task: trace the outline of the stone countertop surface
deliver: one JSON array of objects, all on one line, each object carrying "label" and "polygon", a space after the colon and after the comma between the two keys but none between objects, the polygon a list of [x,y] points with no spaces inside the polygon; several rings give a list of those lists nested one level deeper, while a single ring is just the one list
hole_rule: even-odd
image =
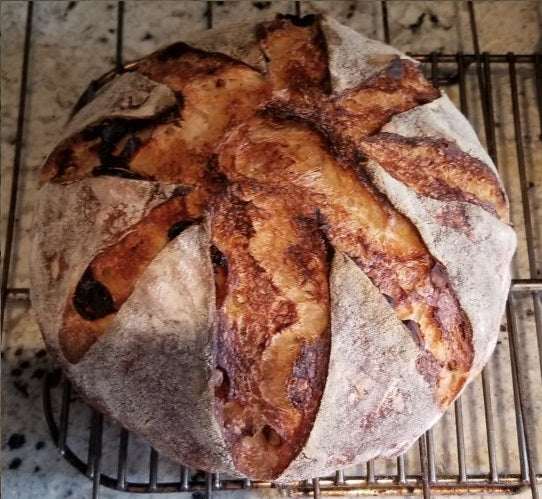
[{"label": "stone countertop surface", "polygon": [[[22,145],[21,168],[9,288],[26,288],[29,284],[29,241],[38,167],[55,143],[74,103],[90,81],[112,68],[115,62],[117,15],[116,2],[37,1],[34,5],[28,72],[27,101]],[[2,353],[2,496],[7,499],[91,498],[91,482],[72,467],[56,451],[46,427],[41,406],[41,387],[45,373],[52,368],[28,301],[7,301]],[[517,140],[509,98],[510,84],[505,65],[493,73],[498,163],[511,200],[513,222],[518,230],[519,246],[513,268],[515,278],[540,277],[542,273],[541,237],[542,217],[542,141],[532,68],[518,67],[519,101],[523,127],[521,138],[527,174],[529,203],[534,229],[536,268],[529,269],[521,192],[518,179]],[[472,53],[474,46],[465,2],[395,1],[388,3],[391,45],[418,54],[432,51]],[[1,3],[1,79],[2,249],[4,242],[15,147],[27,3],[17,1]],[[131,60],[206,27],[206,1],[126,1],[124,19],[123,60]],[[480,52],[529,54],[541,50],[542,1],[475,1]],[[518,472],[518,463],[507,325],[503,323],[496,352],[487,368],[492,385],[498,467],[502,472]],[[522,375],[529,390],[529,414],[538,418],[542,410],[539,361],[535,339],[535,309],[542,304],[526,296],[516,299],[514,314],[520,333],[520,353],[525,362]],[[302,13],[326,12],[368,36],[383,40],[381,3],[369,1],[305,1],[301,2]],[[463,395],[468,470],[487,474],[488,464],[481,382],[474,382]],[[294,13],[293,1],[256,2],[233,1],[213,3],[215,27],[249,19],[260,20],[277,12]],[[437,473],[456,473],[457,452],[452,434],[455,430],[453,411],[449,411],[434,430]],[[148,447],[136,440],[130,445],[130,479],[145,478],[144,463],[148,463]],[[468,117],[480,134],[484,134],[474,74],[467,81],[470,92]],[[542,427],[536,427],[535,452],[542,473]],[[89,422],[88,410],[76,401],[70,417]],[[82,423],[72,445],[84,450],[87,424]],[[280,495],[279,490],[237,493],[238,497]],[[101,498],[127,498],[135,495],[102,489]],[[378,462],[377,473],[395,473],[390,462]],[[415,451],[407,454],[409,469],[420,469]],[[174,463],[161,462],[161,472],[177,473]],[[458,87],[451,86],[445,90],[457,103]],[[115,444],[104,441],[104,452]]]}]

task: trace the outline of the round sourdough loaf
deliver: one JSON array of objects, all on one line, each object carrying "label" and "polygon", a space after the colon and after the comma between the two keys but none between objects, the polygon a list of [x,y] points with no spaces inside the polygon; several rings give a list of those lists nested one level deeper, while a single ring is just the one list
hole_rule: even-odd
[{"label": "round sourdough loaf", "polygon": [[148,440],[157,450],[189,466],[258,479],[291,480],[327,474],[340,467],[401,453],[432,425],[486,362],[494,347],[510,281],[509,266],[516,240],[509,223],[507,199],[496,171],[468,123],[447,98],[425,79],[415,62],[389,46],[368,39],[329,18],[280,16],[270,21],[210,31],[185,43],[176,43],[134,63],[107,84],[74,117],[44,165],[33,234],[32,297],[35,312],[49,350],[86,400],[112,419]]}]

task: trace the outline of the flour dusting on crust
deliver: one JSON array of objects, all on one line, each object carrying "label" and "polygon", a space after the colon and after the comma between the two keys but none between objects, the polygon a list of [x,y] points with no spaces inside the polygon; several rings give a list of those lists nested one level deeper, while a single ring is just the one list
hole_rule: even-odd
[{"label": "flour dusting on crust", "polygon": [[[378,290],[352,260],[340,252],[336,252],[332,264],[330,279],[332,306],[332,343],[327,383],[321,402],[320,409],[309,438],[303,450],[280,478],[285,481],[306,478],[315,469],[319,476],[325,476],[346,465],[361,463],[376,457],[392,457],[403,452],[429,427],[441,416],[442,412],[431,393],[431,388],[416,368],[416,360],[420,352],[404,326],[397,318],[393,310]],[[357,426],[351,424],[354,413]]]},{"label": "flour dusting on crust", "polygon": [[443,264],[447,271],[459,301],[471,321],[475,356],[469,379],[477,375],[494,349],[510,283],[510,262],[516,246],[516,235],[512,228],[477,206],[460,202],[444,202],[419,195],[400,182],[396,180],[375,162],[370,162],[368,167],[372,180],[379,189],[386,194],[394,206],[409,218],[418,229],[425,243],[437,260]]},{"label": "flour dusting on crust", "polygon": [[[95,256],[118,241],[127,230],[174,194],[175,185],[155,181],[154,177],[143,180],[98,176],[66,183],[47,183],[40,189],[33,230],[31,295],[37,318],[50,351],[86,399],[109,417],[149,440],[157,450],[188,465],[212,471],[239,474],[216,413],[214,381],[217,355],[215,276],[211,259],[212,243],[207,213],[196,220],[181,220],[172,226],[173,234],[135,282],[132,294],[122,305],[107,328],[78,363],[71,363],[63,356],[58,340],[63,312],[83,274]],[[308,439],[277,481],[287,481],[329,474],[338,468],[377,457],[392,457],[404,451],[442,415],[442,409],[435,398],[435,389],[424,377],[417,363],[421,349],[388,302],[353,260],[336,250],[332,258],[329,285],[331,300],[331,349],[327,378],[321,402]],[[415,225],[428,249],[444,268],[473,330],[474,361],[469,373],[470,380],[480,371],[494,347],[510,281],[509,264],[517,241],[511,228],[477,205],[456,201],[442,201],[424,197],[391,176],[379,165],[371,160],[359,167],[379,191]],[[133,120],[155,118],[180,103],[171,88],[132,71],[112,79],[72,120],[62,136],[62,143],[87,127],[114,118]],[[332,92],[337,95],[350,90],[405,55],[391,47],[365,37],[325,16],[318,18],[327,49]],[[496,174],[496,169],[467,121],[444,94],[438,99],[393,117],[381,130],[407,137],[430,137],[454,142],[460,149],[485,163]],[[267,68],[254,23],[244,23],[224,29],[211,30],[183,42],[197,49],[222,53],[251,66],[265,75]],[[216,80],[217,89],[225,82]]]},{"label": "flour dusting on crust", "polygon": [[81,362],[70,368],[70,374],[83,393],[92,394],[89,398],[92,403],[106,410],[110,417],[154,443],[157,450],[174,458],[179,455],[192,456],[185,464],[198,468],[211,468],[217,471],[229,471],[233,466],[214,416],[214,388],[209,384],[214,364],[213,344],[214,328],[214,285],[209,251],[209,235],[206,226],[196,226],[188,229],[168,244],[140,277],[132,294],[122,307],[109,330],[94,344]]}]

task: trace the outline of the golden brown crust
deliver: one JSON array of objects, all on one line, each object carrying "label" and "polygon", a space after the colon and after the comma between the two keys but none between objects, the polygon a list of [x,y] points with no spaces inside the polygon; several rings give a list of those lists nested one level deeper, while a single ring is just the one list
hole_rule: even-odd
[{"label": "golden brown crust", "polygon": [[308,16],[301,22],[296,22],[293,17],[285,16],[280,16],[273,21],[259,24],[256,32],[262,52],[267,63],[267,74],[274,90],[282,93],[286,90],[295,94],[307,95],[314,91],[318,93],[330,91],[329,73],[325,40],[315,16]]},{"label": "golden brown crust", "polygon": [[[215,369],[211,377],[216,399],[216,414],[237,470],[254,478],[274,478],[280,475],[304,446],[313,425],[325,384],[330,347],[329,257],[335,247],[353,260],[388,301],[420,350],[417,369],[434,389],[436,401],[444,408],[458,394],[467,379],[473,360],[472,327],[453,290],[445,267],[432,256],[414,225],[372,186],[364,168],[368,157],[424,196],[471,202],[504,218],[507,206],[501,189],[483,164],[445,143],[426,139],[408,139],[378,132],[392,117],[440,97],[412,61],[397,58],[372,77],[337,95],[331,94],[326,46],[317,17],[300,20],[283,17],[257,26],[258,43],[267,63],[266,74],[222,54],[204,52],[179,42],[137,63],[132,70],[171,88],[177,94],[177,106],[157,118],[142,120],[110,119],[95,124],[60,145],[45,164],[42,174],[43,182],[72,182],[97,174],[178,184],[179,192],[125,232],[90,262],[64,311],[59,343],[67,361],[77,363],[111,324],[117,312],[132,293],[137,279],[185,224],[206,220],[212,232],[208,256],[214,267],[217,317]],[[452,216],[447,223],[462,224]]]},{"label": "golden brown crust", "polygon": [[379,163],[389,173],[422,195],[441,200],[455,200],[467,202],[480,206],[490,213],[498,216],[501,220],[508,221],[508,206],[504,192],[496,177],[485,164],[460,150],[456,145],[440,140],[424,138],[407,138],[388,133],[381,133],[358,141],[358,145],[362,152]]},{"label": "golden brown crust", "polygon": [[168,242],[189,226],[197,221],[201,214],[192,212],[187,208],[187,202],[183,195],[176,194],[169,200],[152,209],[150,213],[129,229],[122,238],[95,257],[89,265],[73,292],[73,297],[64,311],[63,324],[59,334],[59,343],[64,354],[70,362],[78,362],[86,352],[111,323],[116,313],[131,294],[138,278],[149,264]]},{"label": "golden brown crust", "polygon": [[229,386],[219,397],[218,412],[224,423],[226,440],[231,443],[234,462],[241,472],[254,477],[278,476],[287,466],[306,440],[318,407],[324,384],[329,348],[329,301],[327,251],[315,218],[297,217],[295,211],[283,205],[284,198],[264,186],[244,186],[227,193],[218,200],[212,220],[213,243],[227,263],[226,292],[219,310],[217,363]]},{"label": "golden brown crust", "polygon": [[344,92],[334,99],[334,112],[339,116],[340,122],[336,127],[341,135],[354,139],[360,136],[369,135],[377,131],[395,115],[422,104],[430,102],[440,96],[437,89],[430,84],[413,62],[397,58],[377,74],[362,83],[357,87]]},{"label": "golden brown crust", "polygon": [[212,53],[196,49],[182,42],[178,42],[154,53],[138,62],[132,69],[152,80],[166,85],[176,92],[182,92],[185,86],[199,77],[212,75],[228,67],[240,66],[251,67],[239,61],[219,53]]},{"label": "golden brown crust", "polygon": [[207,163],[218,143],[226,131],[240,123],[253,114],[266,90],[267,83],[260,74],[242,65],[233,66],[229,65],[216,70],[212,75],[203,75],[191,79],[182,85],[183,107],[179,122],[156,127],[148,142],[135,154],[129,165],[131,171],[148,178],[190,185],[202,183]]},{"label": "golden brown crust", "polygon": [[350,169],[341,164],[330,154],[325,140],[309,127],[298,122],[274,122],[257,118],[237,129],[221,150],[220,164],[231,180],[240,183],[255,181],[259,184],[284,189],[284,204],[295,206],[295,199],[303,199],[305,209],[319,212],[323,229],[332,245],[352,258],[389,300],[400,320],[404,321],[421,349],[419,368],[436,387],[437,399],[444,405],[459,392],[466,380],[473,356],[470,324],[460,307],[451,288],[445,271],[430,254],[413,225]]}]

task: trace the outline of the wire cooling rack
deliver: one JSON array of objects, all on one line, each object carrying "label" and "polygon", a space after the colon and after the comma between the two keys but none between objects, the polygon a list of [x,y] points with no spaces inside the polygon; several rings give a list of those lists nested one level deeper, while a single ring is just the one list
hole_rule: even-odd
[{"label": "wire cooling rack", "polygon": [[[542,359],[542,270],[540,222],[533,211],[538,201],[534,195],[533,171],[542,166],[542,54],[480,53],[475,4],[466,1],[474,50],[470,53],[419,53],[410,55],[421,62],[427,75],[437,85],[443,87],[473,123],[500,171],[516,211],[515,224],[521,242],[516,260],[524,259],[513,280],[501,333],[502,343],[496,360],[455,404],[442,421],[420,438],[418,444],[395,460],[368,462],[365,466],[337,471],[334,475],[281,486],[268,482],[244,480],[202,472],[173,464],[142,442],[137,442],[139,456],[146,454],[144,475],[132,480],[130,472],[135,437],[124,429],[111,426],[98,411],[82,406],[74,396],[69,382],[57,371],[47,375],[43,388],[44,413],[52,437],[61,455],[93,482],[93,498],[98,497],[101,486],[126,492],[147,493],[183,492],[212,497],[213,491],[286,487],[288,494],[313,496],[350,494],[377,495],[485,494],[514,493],[528,487],[533,498],[538,499],[538,488],[542,481],[541,461]],[[6,304],[13,300],[28,299],[28,289],[8,287],[16,221],[17,196],[19,184],[33,16],[33,2],[28,2],[18,119],[1,288],[3,321]],[[115,59],[117,72],[125,67],[122,60],[124,17],[124,2],[118,2]],[[383,41],[390,41],[388,3],[380,1]],[[113,72],[92,83],[80,102],[85,101]],[[216,15],[213,2],[207,2],[206,21],[210,29]],[[85,446],[72,443],[72,434],[84,434]],[[295,14],[305,14],[303,2],[292,2]],[[512,143],[512,152],[501,144],[507,130]],[[536,102],[528,110],[525,101]]]}]

